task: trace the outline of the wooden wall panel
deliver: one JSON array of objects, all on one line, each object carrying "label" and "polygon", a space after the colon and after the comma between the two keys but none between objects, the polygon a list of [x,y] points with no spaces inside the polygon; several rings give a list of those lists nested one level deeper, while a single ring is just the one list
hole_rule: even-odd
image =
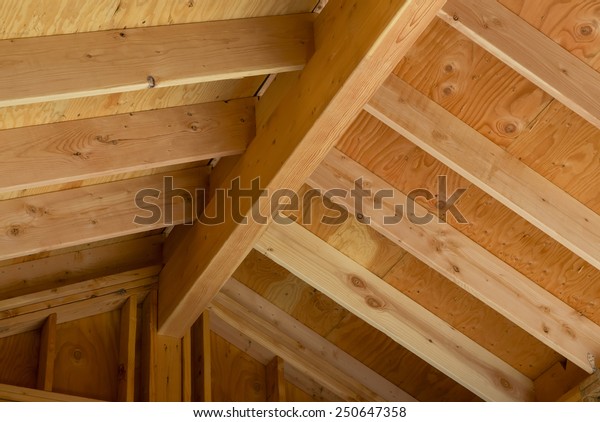
[{"label": "wooden wall panel", "polygon": [[56,392],[110,401],[117,400],[119,335],[120,327],[120,309],[112,312],[99,315],[58,325],[57,334],[54,391]]},{"label": "wooden wall panel", "polygon": [[131,28],[221,20],[310,12],[319,0],[245,0],[242,4],[237,0],[214,1],[210,0],[185,0],[175,1],[153,0],[140,2],[136,0],[102,0],[91,2],[84,0],[57,0],[42,2],[35,0],[7,0],[0,3],[0,21],[4,22],[0,32],[0,39],[30,37],[125,28]]},{"label": "wooden wall panel", "polygon": [[211,333],[212,377],[212,401],[233,402],[241,401],[254,402],[261,402],[266,401],[266,377],[265,366],[216,334]]},{"label": "wooden wall panel", "polygon": [[0,383],[31,388],[37,388],[37,375],[40,344],[40,333],[36,330],[9,337],[0,338]]},{"label": "wooden wall panel", "polygon": [[291,383],[286,381],[285,384],[285,390],[286,400],[289,402],[313,402],[318,401],[310,395],[302,390],[298,387]]}]

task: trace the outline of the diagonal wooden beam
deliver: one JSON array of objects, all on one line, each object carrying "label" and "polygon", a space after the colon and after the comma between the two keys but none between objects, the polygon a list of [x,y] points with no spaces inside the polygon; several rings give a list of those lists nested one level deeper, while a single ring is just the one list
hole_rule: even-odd
[{"label": "diagonal wooden beam", "polygon": [[[323,364],[336,369],[356,380],[365,387],[385,400],[399,402],[414,401],[414,398],[327,340],[282,310],[254,291],[235,279],[231,278],[222,289],[222,294],[234,300],[246,309],[273,326],[272,339],[268,346],[271,350],[281,336],[291,337],[296,343],[303,346],[297,348],[297,354],[301,355],[305,350],[318,356]],[[327,374],[340,378],[335,372],[331,372],[327,369],[313,375],[317,381]],[[302,357],[291,360],[297,363]],[[303,371],[303,367],[299,365],[298,370]],[[330,384],[330,381],[324,381],[324,384]]]},{"label": "diagonal wooden beam", "polygon": [[247,150],[229,173],[221,187],[227,188],[234,179],[239,180],[242,187],[250,187],[252,180],[258,180],[261,188],[267,193],[266,202],[253,197],[252,204],[241,203],[240,214],[248,218],[248,224],[240,225],[234,219],[229,205],[222,207],[217,198],[210,201],[206,209],[208,215],[215,216],[218,211],[225,212],[225,222],[219,225],[193,225],[183,236],[177,236],[181,243],[167,261],[159,281],[159,329],[162,333],[179,336],[191,326],[249,251],[266,226],[252,218],[251,213],[258,210],[263,217],[272,214],[269,199],[280,188],[297,190],[333,145],[432,19],[445,0],[392,0],[383,4],[377,0],[344,1],[331,1],[317,19],[328,25],[328,31],[296,83],[259,131]]},{"label": "diagonal wooden beam", "polygon": [[[192,221],[195,211],[193,207],[195,190],[207,184],[207,169],[203,167],[194,168],[85,187],[8,200],[0,201],[0,259],[6,259],[110,238]],[[172,195],[168,195],[166,183],[172,181]],[[149,192],[148,195],[137,196],[138,192]],[[177,195],[185,191],[183,198]],[[171,217],[166,213],[172,211]]]},{"label": "diagonal wooden beam", "polygon": [[242,99],[230,101],[202,104],[59,123],[0,131],[0,143],[3,147],[0,153],[0,193],[9,192],[68,182],[193,162],[243,153],[254,134],[254,99]]},{"label": "diagonal wooden beam", "polygon": [[588,208],[500,147],[496,145],[393,74],[377,92],[365,108],[370,113],[509,208],[600,270],[600,216]]},{"label": "diagonal wooden beam", "polygon": [[304,66],[312,50],[313,38],[312,16],[308,14],[244,19],[106,31],[0,41],[0,55],[2,62],[0,69],[0,107],[97,95],[187,84],[298,70]]},{"label": "diagonal wooden beam", "polygon": [[365,321],[417,355],[485,400],[496,401],[526,401],[534,399],[533,382],[496,356],[409,298],[399,291],[298,224],[272,224],[255,246],[256,250],[264,254]]},{"label": "diagonal wooden beam", "polygon": [[[407,206],[408,197],[338,150],[334,149],[308,181],[311,186],[324,190],[337,188],[349,191],[354,188],[355,180],[362,178],[364,186],[368,186],[375,196],[377,192],[390,192],[394,197],[376,204],[373,197],[363,199],[361,212],[369,216],[373,228],[525,330],[588,372],[592,370],[588,358],[589,352],[600,357],[600,327],[563,302],[447,223],[438,222],[436,217],[427,223],[415,224],[408,217],[386,223],[386,218],[395,216],[395,205]],[[333,200],[354,211],[354,199],[337,197]],[[420,216],[428,215],[427,209],[414,202],[414,214]]]},{"label": "diagonal wooden beam", "polygon": [[600,128],[600,74],[549,38],[495,0],[449,0],[439,14],[441,18],[512,68],[594,125]]}]

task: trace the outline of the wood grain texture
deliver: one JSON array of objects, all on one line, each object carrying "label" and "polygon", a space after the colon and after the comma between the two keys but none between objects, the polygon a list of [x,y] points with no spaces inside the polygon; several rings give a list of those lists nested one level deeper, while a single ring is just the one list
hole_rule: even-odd
[{"label": "wood grain texture", "polygon": [[118,355],[120,312],[116,311],[57,325],[57,338],[54,387],[55,392],[109,401],[115,401],[117,397],[118,373]]},{"label": "wood grain texture", "polygon": [[5,23],[0,30],[0,38],[4,39],[32,37],[127,28],[131,28],[257,17],[311,12],[318,0],[246,0],[242,5],[236,0],[228,0],[216,2],[204,0],[173,2],[165,2],[161,0],[151,0],[140,3],[135,0],[102,0],[92,3],[82,0],[62,0],[40,3],[35,0],[7,0],[0,5],[0,16]]},{"label": "wood grain texture", "polygon": [[57,314],[51,314],[46,320],[41,330],[39,360],[37,382],[37,389],[48,391],[52,391],[53,387],[54,373],[54,367],[56,355],[56,336]]},{"label": "wood grain texture", "polygon": [[[268,190],[267,199],[278,188],[297,190],[358,113],[374,91],[425,28],[443,1],[409,1],[395,0],[383,7],[374,7],[380,3],[370,1],[330,3],[317,18],[331,25],[330,33],[308,62],[298,81],[286,95],[287,100],[278,107],[230,173],[227,182],[239,176],[243,187],[258,177],[262,188]],[[248,224],[240,227],[228,213],[224,224],[218,226],[196,225],[191,227],[173,258],[167,262],[162,273],[159,306],[159,331],[173,335],[181,335],[179,331],[190,326],[249,251],[266,226],[250,218]],[[258,208],[262,215],[270,215],[270,202],[254,199],[255,204],[242,204],[241,215],[250,217],[253,209]],[[206,208],[206,215],[216,215],[217,201],[210,201]],[[348,43],[352,43],[353,49],[344,48]],[[290,115],[295,117],[291,125],[288,119]],[[198,259],[183,258],[196,255]]]},{"label": "wood grain texture", "polygon": [[486,400],[531,400],[533,396],[533,385],[531,381],[495,356],[398,291],[297,224],[287,225],[272,225],[255,246],[260,251],[283,265],[312,285],[338,301],[370,324],[382,331]]},{"label": "wood grain texture", "polygon": [[0,300],[7,299],[30,294],[96,278],[154,265],[160,263],[163,238],[162,234],[149,232],[131,236],[112,238],[110,242],[104,241],[79,245],[73,250],[67,248],[26,257],[20,260],[9,260],[7,265],[0,267]]},{"label": "wood grain texture", "polygon": [[95,402],[96,400],[77,396],[48,392],[35,389],[21,387],[12,385],[0,384],[0,401],[19,402]]},{"label": "wood grain texture", "polygon": [[140,387],[139,400],[146,402],[153,402],[157,400],[156,396],[157,392],[156,360],[157,358],[156,350],[157,322],[157,293],[154,288],[148,294],[143,302],[142,308],[140,334],[141,334],[140,367]]},{"label": "wood grain texture", "polygon": [[162,402],[181,402],[183,390],[182,365],[182,358],[181,339],[167,336],[155,335],[156,343],[154,348],[156,355],[155,361],[156,391],[156,396],[155,401]]},{"label": "wood grain texture", "polygon": [[137,296],[130,296],[121,309],[119,338],[118,371],[118,383],[117,400],[123,402],[127,401],[130,402],[134,401],[135,377],[136,348],[137,306]]},{"label": "wood grain texture", "polygon": [[[600,88],[600,74],[582,62],[497,2],[492,0],[482,2],[469,0],[450,0],[440,12],[439,16],[527,78],[597,127],[600,127]],[[529,42],[523,43],[524,38]]]},{"label": "wood grain texture", "polygon": [[242,153],[254,135],[254,101],[249,99],[179,107],[47,125],[0,131],[0,142],[6,148],[0,158],[4,164],[0,172],[0,193],[31,189],[47,185],[63,184],[75,181],[188,163]]},{"label": "wood grain texture", "polygon": [[22,127],[77,120],[121,114],[134,113],[156,109],[246,98],[254,96],[264,79],[263,75],[239,79],[218,81],[147,90],[119,93],[74,99],[47,102],[0,108],[0,129],[10,129]]},{"label": "wood grain texture", "polygon": [[535,379],[534,383],[536,390],[536,400],[542,402],[551,402],[556,401],[570,390],[579,385],[590,375],[585,371],[568,361],[561,361],[553,365],[545,372]]},{"label": "wood grain texture", "polygon": [[191,365],[192,383],[192,401],[212,402],[212,399],[211,346],[210,342],[211,336],[211,317],[209,312],[206,310],[191,328],[191,355],[192,361]]},{"label": "wood grain texture", "polygon": [[516,158],[491,142],[397,77],[391,76],[374,96],[365,109],[424,150],[485,191],[497,200],[600,270],[600,216],[576,200]]},{"label": "wood grain texture", "polygon": [[288,401],[286,398],[286,388],[284,374],[284,361],[279,356],[275,356],[265,367],[266,375],[266,401],[271,402],[284,402]]},{"label": "wood grain texture", "polygon": [[297,70],[302,69],[312,51],[312,25],[310,15],[299,15],[232,20],[146,28],[114,30],[47,37],[6,40],[0,41],[4,65],[0,80],[0,107],[148,89],[156,87],[165,87]]},{"label": "wood grain texture", "polygon": [[40,338],[40,333],[37,331],[30,331],[13,336],[0,338],[0,383],[23,387],[33,388],[37,388],[37,370],[39,358]]},{"label": "wood grain texture", "polygon": [[264,365],[215,334],[211,332],[211,346],[213,385],[212,397],[215,402],[266,402],[266,375]]},{"label": "wood grain texture", "polygon": [[[361,177],[373,192],[388,191],[393,195],[393,200],[386,199],[376,207],[373,199],[364,201],[364,206],[370,216],[372,226],[452,281],[533,335],[548,346],[567,356],[585,370],[591,371],[587,355],[600,349],[598,326],[567,305],[457,230],[447,224],[432,217],[429,221],[415,221],[407,216],[393,223],[386,222],[386,216],[394,216],[396,204],[407,204],[408,197],[336,149],[327,158],[318,171],[311,176],[310,183],[322,189],[338,188],[347,190],[351,189],[357,177]],[[337,200],[354,212],[352,200],[340,198]],[[425,209],[415,204],[414,215],[423,216],[427,214]]]},{"label": "wood grain texture", "polygon": [[[0,202],[0,256],[4,259],[100,240],[112,237],[150,230],[168,225],[162,217],[152,224],[144,225],[135,224],[133,220],[136,215],[147,217],[149,213],[138,208],[134,201],[136,193],[143,189],[154,189],[166,196],[163,184],[165,176],[173,176],[173,186],[192,192],[206,184],[206,169],[198,168],[170,174],[162,174],[89,187],[57,192]],[[146,197],[145,202],[155,204],[158,208],[167,211],[167,207],[171,207],[173,214],[172,223],[176,224],[191,220],[193,212],[192,204],[184,205],[181,197],[162,198],[165,200]]]}]

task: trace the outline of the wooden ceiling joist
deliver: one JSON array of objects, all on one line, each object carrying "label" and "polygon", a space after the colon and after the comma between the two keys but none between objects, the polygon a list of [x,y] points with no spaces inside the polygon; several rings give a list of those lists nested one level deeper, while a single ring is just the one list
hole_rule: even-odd
[{"label": "wooden ceiling joist", "polygon": [[471,182],[595,267],[600,269],[600,216],[506,151],[492,142],[456,117],[397,77],[392,75],[377,92],[364,109],[422,149]]},{"label": "wooden ceiling joist", "polygon": [[[368,216],[372,227],[456,284],[588,372],[592,370],[588,358],[589,354],[600,355],[600,327],[563,302],[447,223],[438,221],[436,216],[427,224],[415,224],[406,217],[391,224],[385,224],[385,217],[394,216],[396,204],[407,204],[407,196],[338,150],[333,150],[307,182],[312,186],[326,191],[332,189],[353,190],[355,181],[362,177],[364,186],[368,186],[373,193],[385,191],[393,193],[393,199],[386,199],[380,204],[374,204],[373,198],[364,198],[361,211]],[[335,197],[334,201],[355,212],[354,198]],[[426,208],[415,202],[415,214],[422,217],[428,214]]]},{"label": "wooden ceiling joist", "polygon": [[[192,203],[184,204],[184,198],[167,195],[165,185],[165,177],[172,177],[173,187],[191,192],[188,199],[194,201],[192,195],[197,188],[205,187],[207,182],[207,168],[200,167],[85,187],[8,200],[0,202],[0,259],[6,259],[139,232],[148,231],[173,224],[179,224],[192,220],[195,210]],[[159,193],[158,198],[147,195],[136,204],[136,193],[152,188],[152,195]],[[152,221],[143,220],[134,221],[136,216],[143,218],[153,217]],[[172,222],[165,213],[169,207],[172,211]]]},{"label": "wooden ceiling joist", "polygon": [[313,27],[310,13],[286,16],[267,17],[132,29],[126,29],[45,37],[4,40],[0,41],[0,55],[3,59],[0,74],[0,107],[147,89],[155,87],[164,87],[297,70],[304,66],[313,48]]},{"label": "wooden ceiling joist", "polygon": [[[221,292],[241,305],[248,311],[266,321],[274,327],[272,339],[280,339],[284,334],[303,346],[298,348],[297,354],[301,354],[305,352],[316,355],[330,366],[358,381],[384,400],[396,402],[414,401],[414,398],[333,344],[328,341],[270,302],[240,282],[232,278],[226,283]],[[310,374],[315,380],[319,380],[323,375],[322,370],[320,374],[314,372]],[[301,362],[299,359],[286,360],[286,362]],[[298,370],[302,371],[305,367],[297,366]],[[267,347],[274,343],[262,344]],[[332,382],[324,382],[325,385]]]},{"label": "wooden ceiling joist", "polygon": [[[297,190],[358,114],[370,97],[381,84],[433,18],[444,1],[394,0],[384,4],[374,0],[349,1],[331,1],[317,19],[328,26],[328,31],[320,41],[318,47],[297,81],[264,125],[257,130],[257,136],[220,186],[227,187],[233,179],[239,178],[242,187],[249,187],[252,180],[258,179],[267,193],[266,201],[256,204],[262,215],[270,215],[270,197],[279,188]],[[224,224],[210,226],[197,224],[186,229],[187,233],[177,238],[182,241],[166,264],[159,281],[159,330],[164,334],[180,336],[192,325],[246,255],[266,227],[251,217],[253,206],[242,203],[241,214],[248,217],[248,224],[238,225],[229,211],[225,213],[226,219]],[[216,215],[217,201],[211,200],[206,208],[208,215]]]},{"label": "wooden ceiling joist", "polygon": [[193,162],[242,153],[254,135],[254,99],[242,99],[230,101],[186,106],[136,113],[0,131],[0,143],[4,146],[0,155],[0,193],[9,192],[97,177],[101,177],[154,168]]},{"label": "wooden ceiling joist", "polygon": [[533,382],[493,354],[409,298],[399,291],[298,224],[272,224],[254,247],[258,250],[359,317],[484,399],[492,401],[528,401],[534,399]]},{"label": "wooden ceiling joist", "polygon": [[449,0],[439,13],[441,18],[535,84],[600,129],[600,75],[591,67],[566,50],[495,0]]}]

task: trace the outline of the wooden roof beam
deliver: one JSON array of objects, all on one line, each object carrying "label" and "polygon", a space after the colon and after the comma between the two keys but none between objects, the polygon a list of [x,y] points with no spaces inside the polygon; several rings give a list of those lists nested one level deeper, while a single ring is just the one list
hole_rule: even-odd
[{"label": "wooden roof beam", "polygon": [[588,208],[500,147],[495,144],[393,74],[373,97],[365,109],[400,134],[468,180],[595,267],[600,269],[600,216]]},{"label": "wooden roof beam", "polygon": [[[241,187],[250,187],[252,180],[258,179],[267,196],[265,201],[241,204],[240,215],[248,217],[248,224],[240,225],[233,218],[229,205],[225,207],[225,223],[218,225],[196,225],[185,228],[186,234],[176,237],[180,241],[167,261],[159,282],[159,332],[179,337],[192,325],[250,250],[266,227],[252,218],[253,209],[259,209],[262,216],[271,214],[270,198],[276,190],[282,188],[297,190],[333,145],[433,18],[445,0],[392,0],[384,4],[376,0],[358,0],[350,1],[332,0],[317,19],[328,25],[328,30],[297,81],[258,132],[256,137],[220,186],[226,189],[234,179],[239,179]],[[215,216],[220,205],[214,198],[206,207],[207,215]]]},{"label": "wooden roof beam", "polygon": [[499,358],[399,291],[298,224],[272,224],[256,244],[255,249],[264,254],[353,313],[485,400],[496,401],[528,401],[534,399],[533,382]]},{"label": "wooden roof beam", "polygon": [[591,67],[576,57],[495,0],[449,0],[439,14],[442,19],[485,49],[595,126],[600,128],[600,74]]},{"label": "wooden roof beam", "polygon": [[[208,180],[207,169],[202,167],[157,174],[114,182],[42,194],[33,196],[0,201],[0,260],[121,236],[155,229],[191,221],[196,212],[194,195],[197,189],[206,186]],[[168,192],[168,180],[172,182],[172,191]],[[189,193],[182,196],[177,196],[185,191]]]},{"label": "wooden roof beam", "polygon": [[[363,182],[374,194],[385,191],[393,195],[393,199],[384,199],[381,205],[374,205],[374,198],[364,198],[361,212],[369,217],[371,226],[376,230],[525,330],[538,339],[588,372],[592,371],[587,354],[600,355],[600,327],[535,283],[452,226],[444,222],[438,222],[436,217],[424,224],[415,224],[405,217],[393,223],[385,223],[386,216],[395,216],[395,205],[408,203],[407,196],[338,150],[334,149],[308,181],[311,186],[324,190],[337,189],[352,190],[357,179],[362,178]],[[337,197],[332,199],[354,212],[354,198]],[[428,211],[418,203],[414,203],[414,214],[420,216],[428,215]],[[440,121],[438,128],[449,127],[444,121]]]},{"label": "wooden roof beam", "polygon": [[113,30],[46,37],[5,40],[0,41],[0,56],[2,60],[0,71],[0,107],[74,98],[196,83],[297,70],[303,68],[313,49],[313,26],[311,13],[294,15],[254,18],[141,28]]},{"label": "wooden roof beam", "polygon": [[254,99],[242,99],[226,102],[217,102],[96,118],[0,131],[0,143],[3,147],[0,153],[0,193],[4,193],[50,185],[174,165],[188,163],[242,153],[255,134]]}]

